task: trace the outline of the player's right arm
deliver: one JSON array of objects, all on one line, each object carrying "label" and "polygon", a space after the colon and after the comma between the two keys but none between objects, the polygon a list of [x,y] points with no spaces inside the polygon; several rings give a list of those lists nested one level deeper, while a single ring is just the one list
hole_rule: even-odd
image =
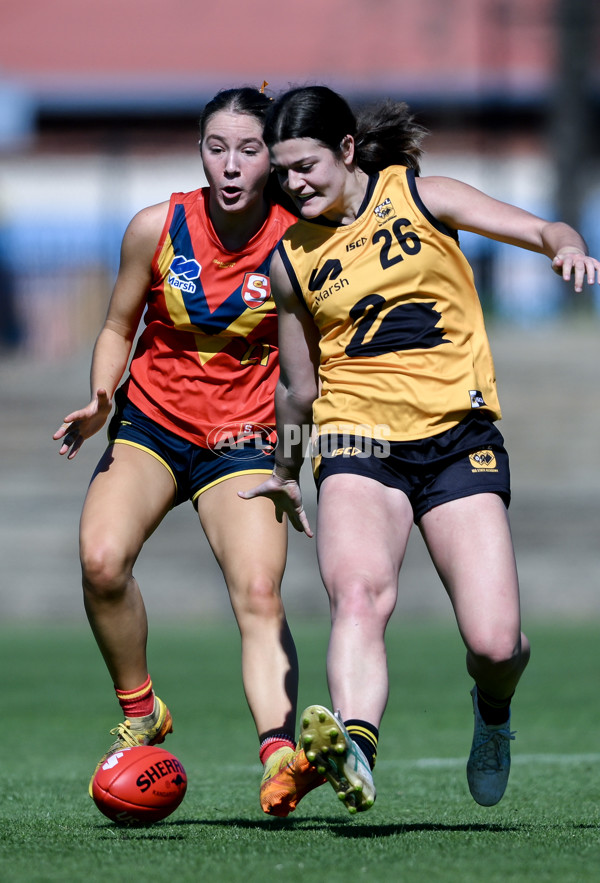
[{"label": "player's right arm", "polygon": [[169,203],[162,203],[144,209],[136,214],[126,229],[121,246],[120,265],[105,321],[94,347],[91,371],[91,400],[85,407],[72,412],[65,417],[62,425],[52,437],[56,440],[63,440],[59,453],[72,459],[85,440],[102,428],[111,412],[114,393],[125,371],[140,320],[142,316],[151,282],[151,264],[166,218]]},{"label": "player's right arm", "polygon": [[[304,443],[301,439],[312,426],[312,406],[319,393],[318,378],[320,355],[319,346],[320,336],[312,316],[304,303],[294,290],[280,255],[276,253],[273,258],[270,274],[272,291],[277,308],[280,374],[275,396],[278,436],[286,444],[279,444],[275,455],[277,472],[287,478],[297,479],[304,457]],[[294,427],[293,440],[286,438],[286,427]]]},{"label": "player's right arm", "polygon": [[276,416],[278,443],[275,455],[275,466],[272,476],[256,488],[239,494],[246,499],[265,495],[274,501],[278,522],[285,513],[294,527],[312,537],[312,532],[303,508],[298,479],[304,456],[304,449],[312,423],[312,405],[318,394],[319,332],[309,312],[294,290],[280,256],[276,251],[272,261],[270,271],[271,290],[277,307],[280,375],[275,394]]}]

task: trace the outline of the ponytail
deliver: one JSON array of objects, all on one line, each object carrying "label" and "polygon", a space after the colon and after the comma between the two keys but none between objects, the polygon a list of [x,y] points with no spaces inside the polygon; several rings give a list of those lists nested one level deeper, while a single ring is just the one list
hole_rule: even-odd
[{"label": "ponytail", "polygon": [[358,116],[355,138],[355,162],[364,172],[373,173],[393,164],[399,164],[414,169],[418,174],[420,170],[420,158],[422,154],[421,143],[428,133],[427,129],[416,123],[408,105],[404,102],[396,102],[388,99],[362,112]]}]

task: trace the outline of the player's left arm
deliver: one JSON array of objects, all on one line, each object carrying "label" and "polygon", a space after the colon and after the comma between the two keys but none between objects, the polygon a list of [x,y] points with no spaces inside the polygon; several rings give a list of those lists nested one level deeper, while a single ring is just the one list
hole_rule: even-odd
[{"label": "player's left arm", "polygon": [[552,262],[552,269],[568,281],[573,277],[575,291],[580,292],[586,279],[589,285],[600,281],[600,261],[590,256],[585,241],[577,231],[566,223],[548,221],[516,206],[498,200],[463,182],[439,176],[432,176],[416,179],[420,197],[435,217],[454,229],[472,232],[503,242],[546,255]]}]

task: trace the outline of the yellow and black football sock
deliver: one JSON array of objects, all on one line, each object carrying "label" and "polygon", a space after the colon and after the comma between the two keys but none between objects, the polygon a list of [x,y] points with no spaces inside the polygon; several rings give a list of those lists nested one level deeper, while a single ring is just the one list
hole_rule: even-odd
[{"label": "yellow and black football sock", "polygon": [[147,679],[138,687],[133,690],[121,690],[115,686],[117,698],[126,718],[139,717],[143,717],[152,714],[154,707],[154,695],[152,682],[149,674]]},{"label": "yellow and black football sock", "polygon": [[349,719],[344,722],[346,728],[353,741],[361,748],[369,764],[371,769],[373,769],[376,761],[379,732],[377,728],[368,722],[358,719]]},{"label": "yellow and black football sock", "polygon": [[482,718],[485,723],[491,726],[498,726],[508,721],[510,713],[511,700],[514,693],[506,699],[498,699],[485,692],[478,686],[477,689],[477,698],[478,708]]}]

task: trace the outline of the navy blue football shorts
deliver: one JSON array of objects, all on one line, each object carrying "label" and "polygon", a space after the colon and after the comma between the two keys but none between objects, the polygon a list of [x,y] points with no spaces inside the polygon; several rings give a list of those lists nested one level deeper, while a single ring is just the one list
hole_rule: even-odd
[{"label": "navy blue football shorts", "polygon": [[511,496],[509,462],[502,435],[493,422],[482,413],[468,416],[456,426],[438,435],[417,441],[403,442],[335,434],[320,436],[313,451],[313,468],[318,491],[326,477],[335,474],[349,473],[368,477],[386,486],[401,489],[408,497],[417,523],[432,508],[453,500],[480,493],[497,493],[509,507]]},{"label": "navy blue football shorts", "polygon": [[131,445],[149,453],[162,463],[172,476],[175,486],[175,496],[174,507],[190,499],[195,506],[200,495],[215,485],[235,475],[244,474],[271,474],[274,466],[274,453],[243,444],[221,448],[219,453],[192,443],[163,427],[148,417],[122,394],[118,392],[115,397],[116,409],[108,427],[109,443]]}]

